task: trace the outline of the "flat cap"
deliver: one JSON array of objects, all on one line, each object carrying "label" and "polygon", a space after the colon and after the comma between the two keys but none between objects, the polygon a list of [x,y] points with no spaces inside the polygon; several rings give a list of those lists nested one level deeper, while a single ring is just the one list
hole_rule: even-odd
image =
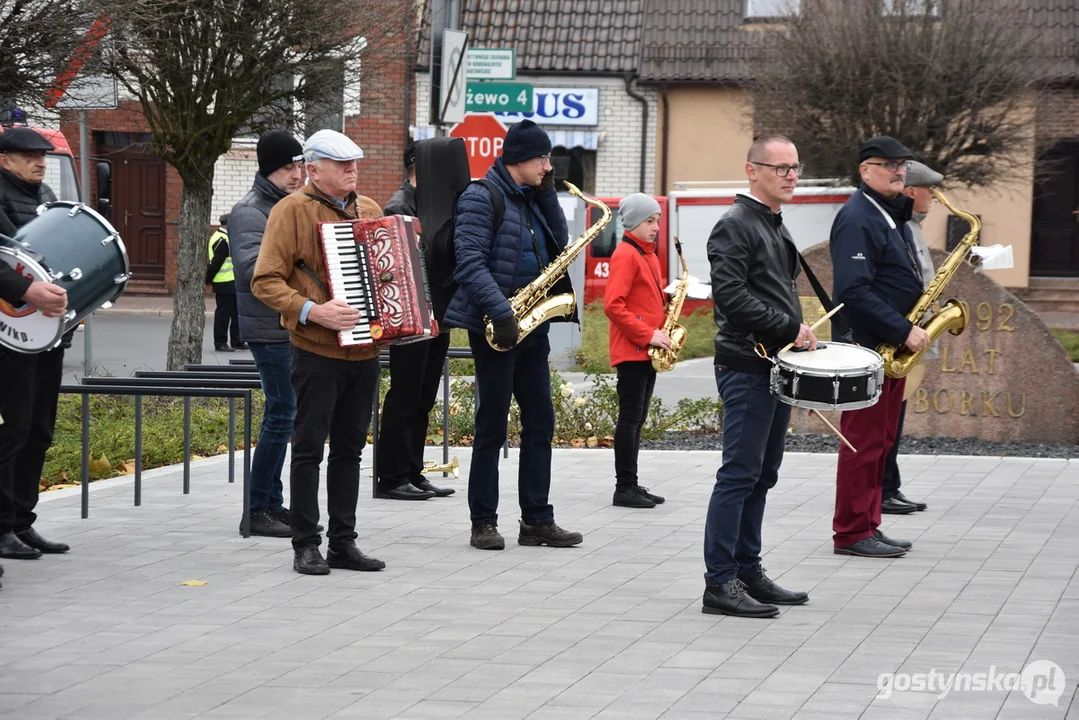
[{"label": "flat cap", "polygon": [[340,132],[324,129],[316,132],[307,139],[303,146],[304,159],[309,162],[324,158],[336,161],[345,161],[362,159],[364,155],[363,150],[356,145],[352,140]]},{"label": "flat cap", "polygon": [[871,138],[862,145],[859,154],[859,162],[863,162],[869,158],[876,157],[891,159],[911,159],[915,157],[912,152],[896,139],[889,136],[877,136]]},{"label": "flat cap", "polygon": [[0,152],[45,152],[55,150],[55,146],[41,135],[30,128],[11,128],[0,134]]},{"label": "flat cap", "polygon": [[943,175],[933,170],[921,162],[915,161],[911,161],[910,165],[907,172],[905,183],[906,187],[929,187],[939,185],[943,180]]}]

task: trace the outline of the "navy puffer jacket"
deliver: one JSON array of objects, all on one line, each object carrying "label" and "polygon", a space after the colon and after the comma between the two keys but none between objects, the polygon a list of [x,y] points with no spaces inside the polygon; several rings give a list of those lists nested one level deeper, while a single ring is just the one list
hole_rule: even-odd
[{"label": "navy puffer jacket", "polygon": [[[555,190],[522,191],[513,181],[502,160],[498,159],[485,176],[502,191],[505,201],[505,213],[500,227],[493,228],[494,212],[488,189],[480,184],[471,184],[461,195],[456,206],[454,243],[456,262],[454,278],[459,285],[445,316],[445,326],[462,328],[478,332],[484,332],[484,315],[497,322],[508,320],[513,314],[507,298],[528,282],[521,276],[521,258],[523,250],[531,247],[531,236],[524,220],[527,204],[532,203],[543,226],[549,257],[553,259],[565,249],[568,241],[568,227]],[[557,282],[551,294],[572,293],[572,287],[567,274]],[[576,316],[565,320],[576,321]]]}]

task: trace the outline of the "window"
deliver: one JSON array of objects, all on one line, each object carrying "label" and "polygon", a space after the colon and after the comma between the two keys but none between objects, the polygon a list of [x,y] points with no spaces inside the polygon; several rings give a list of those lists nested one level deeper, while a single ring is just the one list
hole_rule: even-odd
[{"label": "window", "polygon": [[[623,227],[617,209],[613,209],[612,221],[608,223],[590,245],[589,251],[593,258],[610,258],[623,235]],[[601,210],[597,208],[589,208],[589,227],[599,221]]]},{"label": "window", "polygon": [[745,15],[746,20],[765,19],[794,16],[798,15],[800,7],[800,0],[746,0]]},{"label": "window", "polygon": [[939,15],[939,4],[938,0],[881,0],[881,11],[883,15],[896,16],[908,16],[913,17],[924,16],[928,11],[931,16],[935,17]]},{"label": "window", "polygon": [[58,200],[74,201],[79,202],[78,189],[75,176],[75,168],[72,158],[68,155],[57,153],[47,153],[46,158],[46,171],[44,183],[52,189]]},{"label": "window", "polygon": [[345,77],[344,63],[340,61],[326,63],[326,66],[311,70],[306,75],[306,80],[311,92],[310,100],[304,105],[303,122],[306,137],[321,129],[330,129],[344,133],[344,99]]},{"label": "window", "polygon": [[568,180],[588,195],[594,194],[595,188],[596,160],[596,152],[578,147],[568,148],[557,146],[552,149],[551,160],[555,178],[556,187],[559,191],[563,191],[562,181]]}]

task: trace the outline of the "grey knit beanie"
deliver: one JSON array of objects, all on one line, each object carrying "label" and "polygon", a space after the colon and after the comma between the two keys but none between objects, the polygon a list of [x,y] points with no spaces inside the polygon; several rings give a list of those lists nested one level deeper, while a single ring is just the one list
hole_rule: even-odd
[{"label": "grey knit beanie", "polygon": [[631,231],[637,227],[653,214],[661,214],[660,204],[651,196],[641,193],[634,193],[622,199],[619,206],[619,213],[623,228],[627,231]]}]

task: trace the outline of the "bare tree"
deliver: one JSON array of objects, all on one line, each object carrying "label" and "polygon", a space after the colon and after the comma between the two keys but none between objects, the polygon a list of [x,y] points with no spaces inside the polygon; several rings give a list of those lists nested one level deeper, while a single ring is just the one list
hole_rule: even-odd
[{"label": "bare tree", "polygon": [[322,126],[328,116],[341,128],[346,107],[358,102],[361,82],[365,107],[377,107],[382,76],[406,50],[407,34],[415,11],[406,0],[93,0],[112,20],[112,50],[104,61],[130,94],[138,99],[152,135],[153,152],[177,169],[183,183],[179,231],[178,275],[167,361],[170,370],[200,360],[205,321],[203,295],[215,161],[231,147],[237,134],[257,134],[270,128]]},{"label": "bare tree", "polygon": [[19,106],[32,116],[45,106],[47,94],[57,74],[61,72],[80,43],[93,18],[83,0],[0,0],[0,112]]},{"label": "bare tree", "polygon": [[972,186],[989,184],[1020,165],[1029,165],[1032,158],[1021,152],[1034,133],[1030,114],[1038,76],[1039,59],[1037,38],[1032,29],[1030,3],[1014,0],[810,0],[801,2],[801,12],[781,31],[762,33],[761,60],[750,88],[755,110],[755,131],[787,134],[796,143],[812,177],[854,178],[859,145],[873,135],[892,135],[912,149],[921,160],[944,174],[950,183]]}]

